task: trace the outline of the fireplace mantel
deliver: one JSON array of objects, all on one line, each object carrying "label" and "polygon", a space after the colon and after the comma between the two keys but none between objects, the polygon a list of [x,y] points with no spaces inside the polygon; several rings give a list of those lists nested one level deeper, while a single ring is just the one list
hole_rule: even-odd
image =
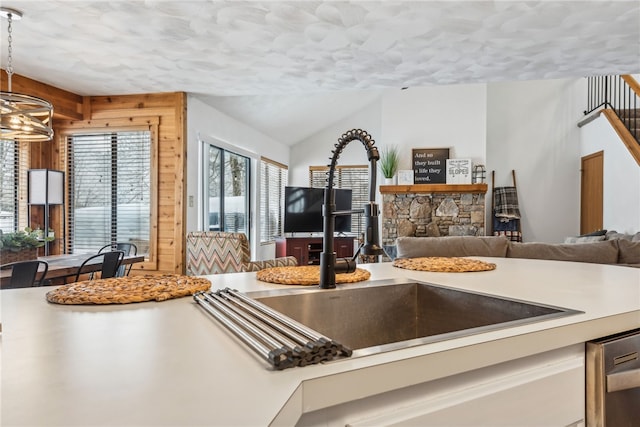
[{"label": "fireplace mantel", "polygon": [[405,185],[381,185],[379,188],[380,193],[385,194],[409,194],[413,193],[418,194],[447,193],[487,193],[487,183],[482,184],[427,184]]}]

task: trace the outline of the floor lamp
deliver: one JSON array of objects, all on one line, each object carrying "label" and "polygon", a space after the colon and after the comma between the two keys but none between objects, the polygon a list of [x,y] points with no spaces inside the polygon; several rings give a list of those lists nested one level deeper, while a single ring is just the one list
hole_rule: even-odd
[{"label": "floor lamp", "polygon": [[[44,206],[44,238],[48,237],[49,229],[49,207],[52,205],[64,205],[64,172],[60,171],[45,169],[32,169],[28,171],[28,192],[29,220],[31,217],[31,206]],[[49,244],[45,243],[44,256],[49,255]],[[62,214],[63,216],[62,227],[64,231],[64,208]],[[62,238],[64,239],[64,232]]]}]

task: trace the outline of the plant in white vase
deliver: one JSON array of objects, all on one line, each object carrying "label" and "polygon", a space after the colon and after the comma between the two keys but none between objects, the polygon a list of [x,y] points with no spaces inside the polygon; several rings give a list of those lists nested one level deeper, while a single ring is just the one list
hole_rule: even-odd
[{"label": "plant in white vase", "polygon": [[387,185],[392,185],[398,168],[399,160],[398,148],[395,146],[386,146],[382,148],[380,155],[379,167],[381,172],[385,179]]}]

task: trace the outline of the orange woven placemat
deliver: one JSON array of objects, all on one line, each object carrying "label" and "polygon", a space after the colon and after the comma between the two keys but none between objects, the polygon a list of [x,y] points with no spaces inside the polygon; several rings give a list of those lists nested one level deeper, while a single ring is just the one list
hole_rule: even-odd
[{"label": "orange woven placemat", "polygon": [[89,280],[64,285],[47,293],[46,297],[49,302],[60,304],[78,305],[85,304],[120,304],[149,301],[161,301],[191,295],[198,291],[205,291],[211,289],[211,283],[208,279],[182,275],[171,274],[167,275],[157,275],[131,276],[116,278]]},{"label": "orange woven placemat", "polygon": [[474,272],[495,270],[496,264],[486,262],[469,258],[453,257],[419,257],[417,258],[398,258],[393,261],[393,266],[401,268],[419,271],[442,272]]},{"label": "orange woven placemat", "polygon": [[[315,285],[319,284],[320,278],[320,266],[289,266],[287,267],[276,267],[260,270],[256,273],[258,280],[271,283],[290,285]],[[342,273],[336,274],[336,284],[347,283],[353,283],[370,279],[370,272],[363,269],[357,268],[353,273]]]}]

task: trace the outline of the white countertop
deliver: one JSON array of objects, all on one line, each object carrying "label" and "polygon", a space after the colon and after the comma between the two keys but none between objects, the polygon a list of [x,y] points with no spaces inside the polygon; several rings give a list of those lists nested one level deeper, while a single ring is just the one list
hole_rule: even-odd
[{"label": "white countertop", "polygon": [[[582,342],[640,326],[640,269],[607,265],[501,258],[480,258],[498,264],[495,271],[476,273],[423,273],[393,268],[389,263],[362,265],[372,273],[372,280],[407,278],[583,311],[576,315],[373,355],[342,359],[324,364],[274,371],[189,298],[136,304],[101,306],[63,306],[45,302],[46,287],[1,291],[2,324],[1,425],[83,425],[224,425],[263,426],[273,424],[292,425],[302,413],[363,397]],[[214,289],[230,287],[244,292],[291,287],[256,282],[255,272],[210,276]]]}]

